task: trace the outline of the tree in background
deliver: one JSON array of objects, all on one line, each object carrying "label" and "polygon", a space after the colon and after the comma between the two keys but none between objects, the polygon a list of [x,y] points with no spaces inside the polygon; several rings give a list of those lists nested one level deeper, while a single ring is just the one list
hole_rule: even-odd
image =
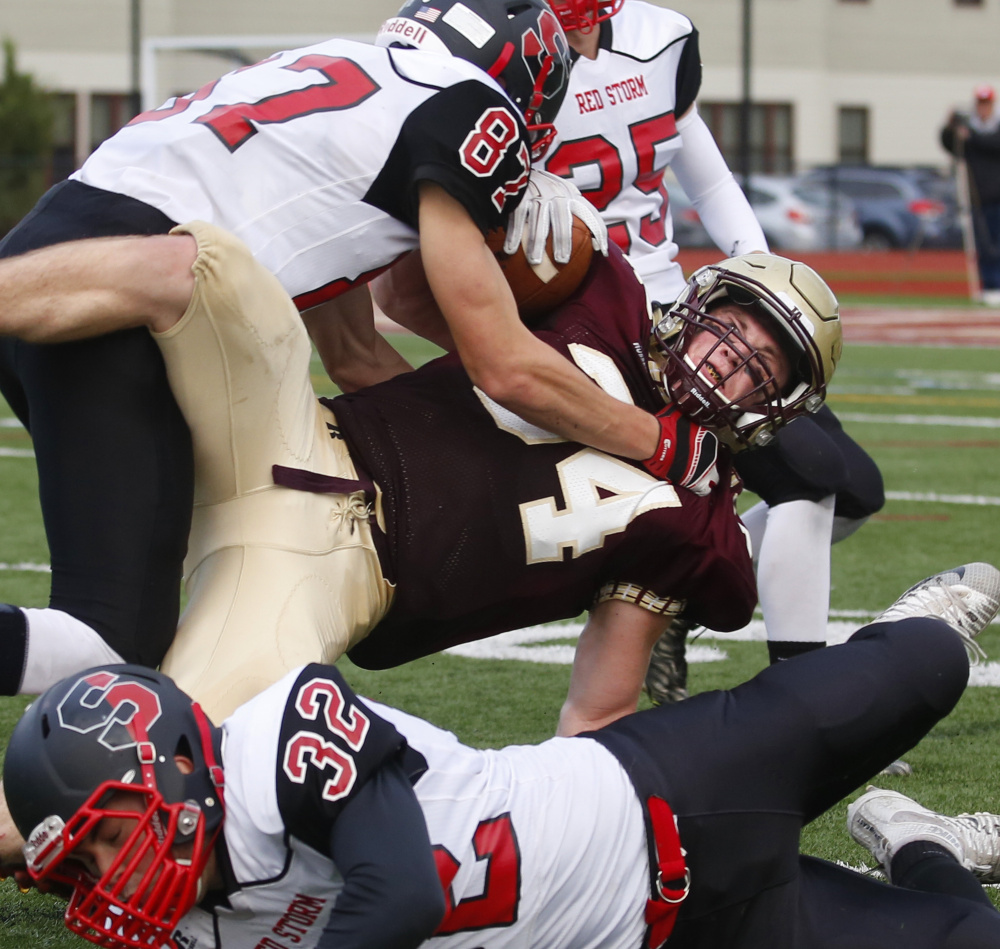
[{"label": "tree in background", "polygon": [[50,95],[40,88],[30,74],[17,72],[14,42],[4,38],[3,45],[4,61],[3,80],[0,86],[0,235],[4,234],[30,210],[46,188],[52,149],[53,111]]}]

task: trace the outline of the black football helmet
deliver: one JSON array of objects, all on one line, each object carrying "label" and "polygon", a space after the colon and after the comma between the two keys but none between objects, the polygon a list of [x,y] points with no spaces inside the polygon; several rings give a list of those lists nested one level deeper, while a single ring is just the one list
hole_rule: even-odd
[{"label": "black football helmet", "polygon": [[[842,335],[838,301],[826,282],[808,265],[772,254],[752,253],[700,268],[693,274],[679,298],[655,323],[650,346],[651,372],[668,402],[673,402],[691,419],[711,429],[733,449],[765,445],[773,439],[776,430],[798,415],[819,410],[842,350]],[[735,325],[711,315],[713,308],[727,301],[748,310],[774,337],[784,353],[790,368],[790,381],[781,389],[764,361]],[[721,394],[727,380],[744,371],[753,381],[753,390],[734,403]],[[707,353],[696,362],[687,354],[692,339],[704,331],[717,338]],[[708,361],[721,346],[736,358],[722,378]]]},{"label": "black football helmet", "polygon": [[576,30],[587,33],[591,31],[601,22],[610,18],[621,9],[624,0],[550,0],[550,4],[565,31]]},{"label": "black football helmet", "polygon": [[[174,946],[170,936],[178,921],[199,899],[201,877],[224,819],[222,768],[218,765],[221,731],[214,728],[200,708],[164,675],[137,665],[111,665],[93,668],[58,682],[30,705],[12,733],[4,764],[4,789],[11,815],[25,841],[24,854],[31,877],[73,889],[65,918],[67,927],[100,946],[131,947]],[[76,851],[105,818],[119,819],[126,829],[113,864],[101,874]],[[194,766],[190,774],[178,767],[175,754],[189,759]]]},{"label": "black football helmet", "polygon": [[555,136],[553,122],[567,91],[571,62],[569,46],[558,19],[543,0],[411,0],[402,6],[396,15],[383,23],[375,40],[376,45],[411,47],[446,53],[473,63],[499,82],[522,114],[532,140],[532,157],[537,160],[542,157]]}]

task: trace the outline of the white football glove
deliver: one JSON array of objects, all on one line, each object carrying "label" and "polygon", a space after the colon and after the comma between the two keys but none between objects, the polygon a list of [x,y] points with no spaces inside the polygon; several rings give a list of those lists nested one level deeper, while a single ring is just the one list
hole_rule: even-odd
[{"label": "white football glove", "polygon": [[540,264],[545,254],[545,248],[550,229],[552,234],[554,263],[561,264],[569,262],[572,251],[573,216],[579,217],[590,229],[594,249],[607,257],[608,251],[608,236],[606,227],[599,214],[572,182],[534,167],[531,171],[525,195],[512,215],[508,224],[503,250],[508,255],[515,253],[523,243],[528,263],[532,265]]}]

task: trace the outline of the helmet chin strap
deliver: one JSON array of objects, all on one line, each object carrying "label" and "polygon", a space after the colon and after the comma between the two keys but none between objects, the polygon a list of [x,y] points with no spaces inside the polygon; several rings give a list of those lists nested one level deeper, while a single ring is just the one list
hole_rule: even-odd
[{"label": "helmet chin strap", "polygon": [[195,717],[198,728],[202,746],[202,751],[209,774],[211,780],[216,789],[220,807],[224,815],[225,810],[224,803],[224,772],[216,758],[212,734],[212,726],[207,716],[197,702],[192,702],[192,711]]}]

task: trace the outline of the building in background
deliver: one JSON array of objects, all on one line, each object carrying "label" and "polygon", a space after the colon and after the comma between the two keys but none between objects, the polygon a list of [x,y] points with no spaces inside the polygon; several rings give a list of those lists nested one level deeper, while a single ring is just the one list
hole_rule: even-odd
[{"label": "building in background", "polygon": [[[753,43],[751,145],[752,170],[779,174],[843,162],[946,167],[947,160],[937,141],[937,128],[953,108],[966,105],[973,86],[983,81],[1000,85],[1000,60],[995,52],[1000,31],[1000,0],[750,0]],[[394,0],[161,0],[0,0],[0,32],[16,41],[20,66],[57,95],[57,149],[52,176],[63,177],[130,117],[138,88],[144,86],[145,102],[157,104],[170,95],[191,91],[219,74],[283,48],[334,35],[370,39],[381,21],[399,7]],[[665,4],[690,15],[700,30],[704,75],[700,107],[733,167],[738,167],[739,112],[742,95],[742,18],[746,0],[678,0]],[[132,17],[137,9],[144,56],[140,62]]]}]

